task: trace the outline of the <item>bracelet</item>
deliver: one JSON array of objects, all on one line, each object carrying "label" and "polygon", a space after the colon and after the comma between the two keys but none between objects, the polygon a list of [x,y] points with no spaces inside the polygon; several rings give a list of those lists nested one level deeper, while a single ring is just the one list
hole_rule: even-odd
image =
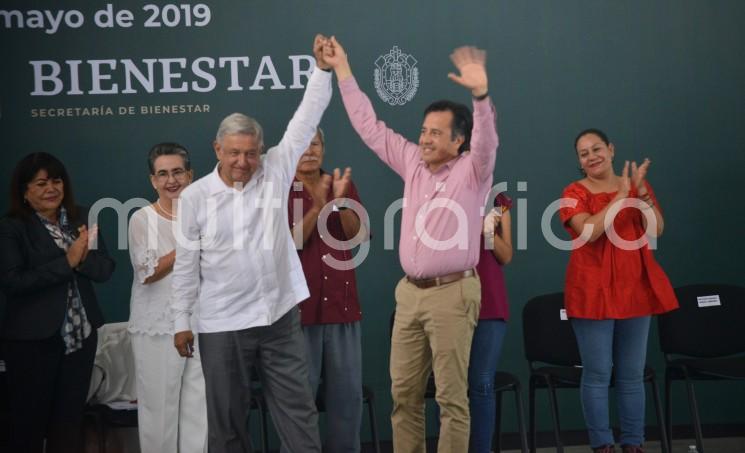
[{"label": "bracelet", "polygon": [[480,96],[473,96],[474,99],[478,101],[481,101],[487,98],[489,94],[488,91],[486,93]]}]

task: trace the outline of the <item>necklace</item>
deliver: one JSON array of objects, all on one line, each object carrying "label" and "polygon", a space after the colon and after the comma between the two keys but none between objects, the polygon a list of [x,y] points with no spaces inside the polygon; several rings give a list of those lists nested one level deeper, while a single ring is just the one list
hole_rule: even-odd
[{"label": "necklace", "polygon": [[156,203],[161,212],[162,212],[171,219],[175,219],[176,217],[171,210],[170,212],[163,207],[160,202],[160,198],[159,197],[157,201],[156,199]]}]

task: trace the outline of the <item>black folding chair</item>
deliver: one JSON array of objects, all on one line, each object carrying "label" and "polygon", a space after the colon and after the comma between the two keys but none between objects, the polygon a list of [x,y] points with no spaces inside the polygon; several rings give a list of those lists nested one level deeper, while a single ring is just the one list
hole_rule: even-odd
[{"label": "black folding chair", "polygon": [[87,404],[84,409],[84,417],[92,420],[96,433],[98,444],[98,453],[105,453],[107,450],[107,439],[108,431],[112,429],[123,428],[138,428],[138,423],[137,408],[123,409],[114,409],[105,404]]},{"label": "black folding chair", "polygon": [[10,428],[10,421],[11,417],[8,400],[8,388],[5,364],[4,360],[2,358],[2,349],[3,347],[1,339],[0,342],[0,447],[2,447],[9,442]]},{"label": "black folding chair", "polygon": [[[745,288],[740,286],[712,284],[700,284],[680,287],[675,290],[681,308],[657,317],[660,345],[666,360],[665,386],[666,408],[666,419],[668,427],[672,428],[672,409],[671,390],[673,381],[679,380],[685,381],[690,411],[699,453],[704,453],[703,437],[697,402],[694,393],[693,381],[730,380],[745,380]],[[672,438],[672,429],[668,429],[670,443]]]},{"label": "black folding chair", "polygon": [[246,420],[246,429],[249,429],[250,419],[251,414],[254,410],[258,411],[259,419],[260,443],[262,453],[269,453],[268,426],[268,419],[267,415],[269,411],[257,371],[254,367],[251,374],[251,382],[250,399],[247,403],[249,409]]},{"label": "black folding chair", "polygon": [[[552,425],[557,452],[564,453],[563,447],[556,390],[562,388],[579,388],[582,374],[581,360],[574,332],[570,322],[562,319],[560,312],[564,307],[564,294],[560,292],[535,297],[528,301],[523,310],[523,335],[525,352],[530,368],[529,389],[529,439],[528,443],[531,453],[536,452],[536,403],[535,398],[537,389],[547,389],[552,419]],[[644,382],[648,383],[651,389],[657,415],[662,451],[666,453],[670,452],[661,403],[653,368],[646,366],[644,372]],[[538,363],[546,364],[539,367]],[[612,387],[614,379],[610,380]]]}]

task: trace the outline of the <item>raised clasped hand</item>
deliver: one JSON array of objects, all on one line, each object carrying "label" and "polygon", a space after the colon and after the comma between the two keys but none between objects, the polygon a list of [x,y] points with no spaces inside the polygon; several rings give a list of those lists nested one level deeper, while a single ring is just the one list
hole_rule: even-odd
[{"label": "raised clasped hand", "polygon": [[331,66],[326,62],[324,52],[325,47],[329,44],[329,38],[321,34],[317,34],[314,39],[313,47],[313,51],[317,66],[321,69],[326,70],[331,69]]}]

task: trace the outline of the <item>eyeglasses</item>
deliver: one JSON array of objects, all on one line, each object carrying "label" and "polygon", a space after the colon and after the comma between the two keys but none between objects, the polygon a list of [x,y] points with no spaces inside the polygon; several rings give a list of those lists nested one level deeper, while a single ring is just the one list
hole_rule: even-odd
[{"label": "eyeglasses", "polygon": [[178,168],[173,170],[169,173],[168,171],[164,170],[159,171],[154,175],[156,179],[160,182],[166,182],[169,178],[169,176],[177,180],[182,181],[186,178],[188,172],[182,168]]}]

